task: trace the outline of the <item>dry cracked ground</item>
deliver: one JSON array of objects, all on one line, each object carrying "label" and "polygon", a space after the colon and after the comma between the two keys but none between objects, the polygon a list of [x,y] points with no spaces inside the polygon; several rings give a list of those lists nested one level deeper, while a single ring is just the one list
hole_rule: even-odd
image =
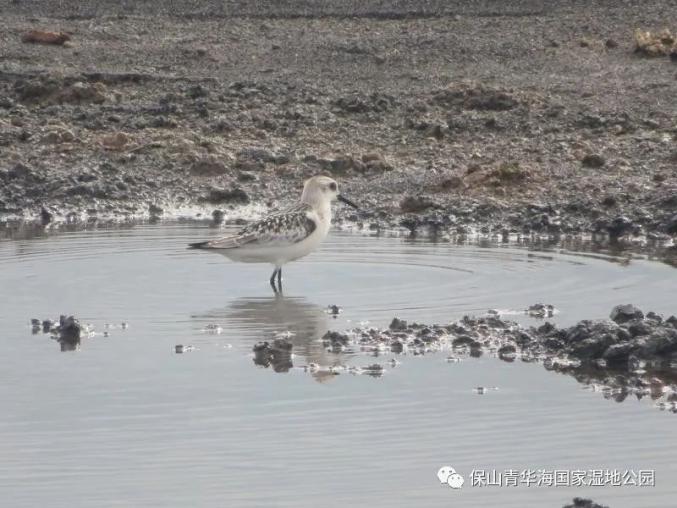
[{"label": "dry cracked ground", "polygon": [[[241,2],[133,2],[12,0],[0,6],[0,217],[46,220],[71,213],[91,217],[169,214],[175,208],[199,205],[208,214],[220,209],[228,221],[244,203],[282,207],[297,196],[304,178],[320,172],[336,176],[346,192],[363,204],[362,213],[342,216],[374,229],[396,226],[463,232],[475,227],[485,232],[558,233],[604,232],[616,236],[646,234],[661,240],[677,234],[677,63],[667,55],[650,58],[635,51],[634,30],[677,30],[677,1],[359,2]],[[21,36],[34,29],[64,32],[71,38],[63,45],[29,44]]]}]

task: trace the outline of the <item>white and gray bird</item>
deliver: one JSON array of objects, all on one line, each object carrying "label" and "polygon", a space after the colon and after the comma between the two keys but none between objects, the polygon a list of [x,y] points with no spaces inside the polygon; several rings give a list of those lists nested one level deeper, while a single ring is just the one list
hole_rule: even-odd
[{"label": "white and gray bird", "polygon": [[233,235],[209,241],[189,244],[190,248],[201,249],[220,254],[234,261],[249,263],[270,263],[275,267],[269,282],[276,293],[282,290],[282,265],[305,256],[317,248],[327,235],[331,225],[332,216],[331,203],[336,199],[357,209],[357,205],[339,193],[337,182],[326,176],[314,176],[305,182],[300,202],[281,212],[275,213],[249,225]]}]

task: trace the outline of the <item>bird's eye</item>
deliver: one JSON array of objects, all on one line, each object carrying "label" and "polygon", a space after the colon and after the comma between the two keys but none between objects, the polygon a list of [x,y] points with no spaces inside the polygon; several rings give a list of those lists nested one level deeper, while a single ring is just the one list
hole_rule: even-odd
[{"label": "bird's eye", "polygon": [[337,189],[337,184],[334,182],[333,182],[329,184],[329,189],[332,191],[336,191]]}]

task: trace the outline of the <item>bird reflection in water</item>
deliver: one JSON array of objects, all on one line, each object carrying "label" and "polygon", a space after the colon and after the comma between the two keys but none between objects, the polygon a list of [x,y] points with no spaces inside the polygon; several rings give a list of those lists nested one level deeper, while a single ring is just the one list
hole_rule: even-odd
[{"label": "bird reflection in water", "polygon": [[[220,322],[225,329],[233,329],[241,331],[244,341],[249,340],[254,350],[254,363],[259,366],[272,368],[276,372],[288,372],[297,360],[297,367],[313,364],[329,367],[341,365],[341,355],[327,351],[320,338],[328,331],[330,318],[325,309],[302,298],[277,295],[270,297],[237,299],[224,309],[215,309],[193,318]],[[310,372],[316,381],[323,382],[336,376],[328,368]],[[264,347],[262,341],[268,342],[268,346]],[[299,357],[305,360],[299,362]]]}]

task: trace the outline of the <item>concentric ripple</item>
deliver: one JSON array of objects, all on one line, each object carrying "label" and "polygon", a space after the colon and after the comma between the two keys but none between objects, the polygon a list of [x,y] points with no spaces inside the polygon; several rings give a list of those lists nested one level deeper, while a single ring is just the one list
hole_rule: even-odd
[{"label": "concentric ripple", "polygon": [[[174,223],[119,229],[82,231],[0,241],[0,340],[4,360],[0,375],[0,496],[2,507],[79,507],[162,506],[313,507],[319,504],[369,506],[561,506],[577,494],[614,507],[670,507],[677,495],[674,440],[670,440],[675,416],[647,409],[643,403],[615,404],[581,389],[573,379],[547,372],[538,365],[502,363],[488,357],[451,364],[442,357],[400,357],[402,364],[377,380],[364,376],[309,376],[294,368],[284,375],[253,364],[252,344],[285,333],[293,345],[295,366],[332,360],[318,339],[328,330],[343,330],[364,321],[383,327],[394,317],[421,322],[445,322],[496,308],[525,323],[539,323],[521,312],[535,302],[555,305],[559,324],[606,316],[613,305],[627,302],[662,313],[673,313],[677,271],[668,265],[625,254],[576,253],[557,245],[545,251],[492,243],[462,245],[333,233],[318,252],[284,268],[285,297],[274,298],[268,284],[271,267],[230,263],[217,255],[186,250],[185,244],[225,233],[202,225]],[[656,487],[471,488],[466,475],[473,469],[656,469]],[[65,312],[110,333],[84,339],[79,351],[65,353],[45,334],[30,335],[29,318],[54,318]],[[466,476],[466,487],[456,492],[440,486],[435,473],[446,464]],[[478,396],[476,386],[495,386],[500,389]],[[196,346],[191,352],[175,354],[176,344]],[[337,317],[326,309],[331,304],[341,308]]]}]

